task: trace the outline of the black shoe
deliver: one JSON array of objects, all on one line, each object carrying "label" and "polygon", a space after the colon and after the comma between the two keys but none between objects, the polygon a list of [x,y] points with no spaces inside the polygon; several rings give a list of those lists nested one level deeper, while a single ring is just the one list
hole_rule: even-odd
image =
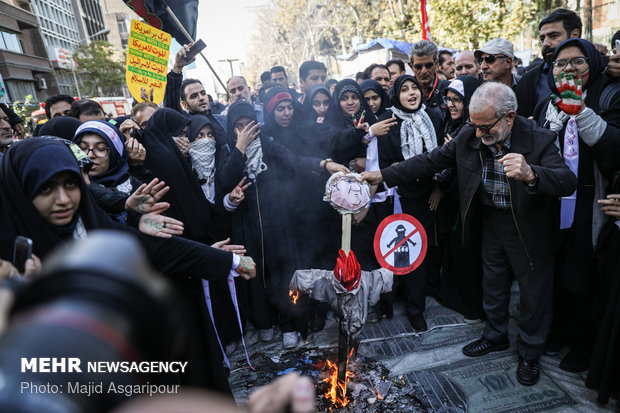
[{"label": "black shoe", "polygon": [[568,372],[577,373],[585,371],[589,368],[590,362],[590,357],[585,357],[578,354],[570,350],[562,359],[559,366],[561,369]]},{"label": "black shoe", "polygon": [[326,319],[326,315],[322,313],[315,313],[311,315],[309,322],[309,330],[312,332],[316,332],[320,331],[325,327]]},{"label": "black shoe", "polygon": [[518,382],[525,386],[530,386],[535,384],[538,382],[540,374],[540,367],[538,359],[528,361],[519,356],[519,363],[516,374]]},{"label": "black shoe", "polygon": [[463,354],[469,357],[476,357],[484,355],[490,352],[497,351],[501,351],[505,350],[509,348],[509,342],[507,338],[499,342],[493,342],[483,337],[464,346],[462,349]]},{"label": "black shoe", "polygon": [[428,330],[428,327],[423,315],[415,315],[407,314],[408,319],[411,325],[416,332],[423,332]]}]

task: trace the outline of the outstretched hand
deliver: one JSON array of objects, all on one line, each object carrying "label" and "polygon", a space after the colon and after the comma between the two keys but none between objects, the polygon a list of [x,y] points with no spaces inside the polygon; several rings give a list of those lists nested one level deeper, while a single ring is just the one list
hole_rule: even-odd
[{"label": "outstretched hand", "polygon": [[232,252],[238,255],[243,256],[246,252],[244,245],[240,245],[230,244],[231,240],[232,239],[228,238],[227,239],[220,241],[216,242],[210,246],[214,248]]},{"label": "outstretched hand", "polygon": [[167,207],[145,214],[140,217],[139,228],[140,232],[155,237],[166,238],[170,238],[174,235],[182,235],[184,230],[184,226],[183,222],[167,216],[161,215],[170,205],[166,203]]},{"label": "outstretched hand", "polygon": [[329,161],[325,163],[325,169],[332,174],[339,172],[343,172],[345,174],[349,174],[350,170],[346,167],[345,166],[338,163],[331,161]]},{"label": "outstretched hand", "polygon": [[150,183],[141,185],[127,200],[125,204],[125,210],[133,210],[141,214],[144,214],[156,211],[162,212],[170,206],[169,204],[165,202],[159,203],[158,201],[169,191],[170,187],[165,185],[164,181],[160,182],[158,178],[154,178]]},{"label": "outstretched hand", "polygon": [[383,182],[383,177],[380,171],[365,171],[360,174],[359,182],[367,181],[370,185],[377,185]]},{"label": "outstretched hand", "polygon": [[582,98],[582,86],[581,79],[578,79],[576,86],[572,73],[568,73],[568,81],[564,72],[560,72],[560,79],[554,75],[555,84],[560,96],[553,94],[551,96],[552,101],[564,112],[569,115],[575,115],[579,113],[585,105]]}]

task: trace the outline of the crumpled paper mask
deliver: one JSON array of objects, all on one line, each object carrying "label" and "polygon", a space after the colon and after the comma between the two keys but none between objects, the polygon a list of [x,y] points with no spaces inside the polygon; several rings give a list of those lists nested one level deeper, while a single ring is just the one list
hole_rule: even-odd
[{"label": "crumpled paper mask", "polygon": [[354,173],[346,174],[339,172],[331,176],[326,185],[326,191],[323,200],[330,203],[340,214],[345,214],[349,213],[354,214],[360,212],[363,208],[367,206],[370,200],[370,187],[367,182],[358,182],[360,175]]}]

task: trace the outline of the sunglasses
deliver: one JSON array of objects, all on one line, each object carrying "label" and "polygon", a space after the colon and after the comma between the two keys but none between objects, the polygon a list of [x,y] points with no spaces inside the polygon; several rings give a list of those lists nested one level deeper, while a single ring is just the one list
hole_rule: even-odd
[{"label": "sunglasses", "polygon": [[482,126],[473,124],[470,119],[465,123],[473,128],[481,130],[484,133],[489,133],[492,128],[507,114],[505,113],[494,122],[490,125],[484,125]]},{"label": "sunglasses", "polygon": [[492,64],[499,58],[503,58],[503,59],[507,58],[507,56],[501,55],[488,55],[488,56],[477,58],[478,64],[482,64],[483,61],[490,65],[491,64]]},{"label": "sunglasses", "polygon": [[422,70],[422,68],[425,68],[429,70],[435,66],[435,61],[431,62],[428,62],[423,64],[419,63],[417,64],[413,64],[413,68],[417,70]]}]

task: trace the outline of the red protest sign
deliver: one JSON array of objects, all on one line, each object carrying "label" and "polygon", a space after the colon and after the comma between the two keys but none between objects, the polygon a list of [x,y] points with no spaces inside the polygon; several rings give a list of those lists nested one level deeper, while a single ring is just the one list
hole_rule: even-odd
[{"label": "red protest sign", "polygon": [[421,223],[415,218],[407,214],[394,214],[384,219],[380,224],[376,232],[374,240],[374,249],[377,260],[382,267],[400,275],[409,273],[416,269],[423,261],[427,250],[427,235]]}]

